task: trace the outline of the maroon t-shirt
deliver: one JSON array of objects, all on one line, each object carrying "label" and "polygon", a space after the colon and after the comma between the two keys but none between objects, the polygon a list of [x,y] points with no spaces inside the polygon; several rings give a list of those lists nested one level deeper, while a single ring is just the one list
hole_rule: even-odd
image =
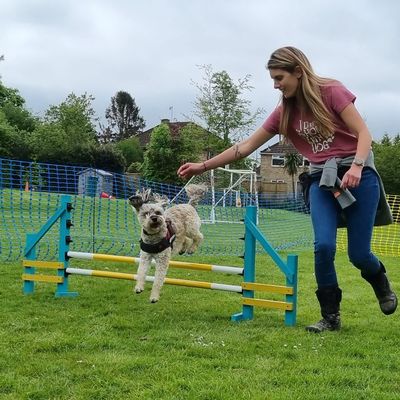
[{"label": "maroon t-shirt", "polygon": [[[332,116],[335,127],[333,137],[326,138],[320,133],[316,125],[314,116],[310,113],[303,114],[296,108],[290,120],[287,134],[288,138],[299,152],[311,162],[316,163],[322,163],[333,157],[345,157],[356,153],[358,139],[350,130],[341,118],[340,113],[351,103],[355,101],[356,97],[344,85],[337,81],[332,81],[320,87],[322,98],[325,105]],[[279,134],[279,127],[280,115],[282,106],[278,106],[271,114],[262,125],[264,129],[270,133],[275,134]]]}]

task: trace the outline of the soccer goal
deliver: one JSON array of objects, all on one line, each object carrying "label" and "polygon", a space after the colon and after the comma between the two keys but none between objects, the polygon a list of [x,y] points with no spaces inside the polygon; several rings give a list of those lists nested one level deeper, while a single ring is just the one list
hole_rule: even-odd
[{"label": "soccer goal", "polygon": [[[233,213],[228,211],[245,207],[249,205],[256,205],[258,214],[257,176],[255,171],[242,169],[230,169],[226,167],[208,171],[201,175],[192,177],[171,201],[171,203],[179,203],[184,202],[185,187],[189,184],[202,184],[208,186],[208,192],[206,198],[200,203],[206,206],[201,215],[203,223],[241,223],[240,218],[235,218],[239,213]],[[210,212],[203,212],[206,210]]]}]

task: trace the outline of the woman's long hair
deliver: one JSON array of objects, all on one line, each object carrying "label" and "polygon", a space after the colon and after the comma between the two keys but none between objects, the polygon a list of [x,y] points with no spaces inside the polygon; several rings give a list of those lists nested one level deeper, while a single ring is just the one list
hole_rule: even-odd
[{"label": "woman's long hair", "polygon": [[[323,103],[321,94],[320,87],[334,80],[321,77],[315,74],[309,61],[302,51],[290,46],[286,46],[278,49],[272,53],[267,64],[267,69],[281,69],[291,73],[295,72],[296,67],[300,67],[302,74],[297,91],[297,95],[301,96],[305,105],[313,114],[321,134],[325,137],[333,136],[334,126],[331,114]],[[280,133],[286,136],[290,119],[294,109],[296,98],[286,98],[282,95],[282,111],[280,121]]]}]

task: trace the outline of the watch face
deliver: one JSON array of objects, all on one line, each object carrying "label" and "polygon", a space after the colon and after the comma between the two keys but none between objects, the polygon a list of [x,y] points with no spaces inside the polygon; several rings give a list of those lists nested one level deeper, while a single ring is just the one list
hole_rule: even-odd
[{"label": "watch face", "polygon": [[364,160],[355,158],[353,162],[355,165],[360,166],[364,166]]}]

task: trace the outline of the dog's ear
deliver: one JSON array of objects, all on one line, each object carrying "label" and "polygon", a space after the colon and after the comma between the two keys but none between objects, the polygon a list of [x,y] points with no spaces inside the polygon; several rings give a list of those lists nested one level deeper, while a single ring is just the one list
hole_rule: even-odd
[{"label": "dog's ear", "polygon": [[149,189],[143,189],[142,193],[141,194],[142,198],[144,203],[153,202],[155,201],[155,197],[153,193],[152,192],[151,188],[147,188]]},{"label": "dog's ear", "polygon": [[142,189],[142,191],[137,191],[136,194],[129,197],[129,203],[138,211],[143,204],[146,203],[153,202],[155,201],[155,197],[152,192],[150,188],[146,189]]},{"label": "dog's ear", "polygon": [[130,196],[128,200],[131,205],[132,206],[138,211],[142,205],[144,203],[143,198],[140,194],[137,194]]}]

